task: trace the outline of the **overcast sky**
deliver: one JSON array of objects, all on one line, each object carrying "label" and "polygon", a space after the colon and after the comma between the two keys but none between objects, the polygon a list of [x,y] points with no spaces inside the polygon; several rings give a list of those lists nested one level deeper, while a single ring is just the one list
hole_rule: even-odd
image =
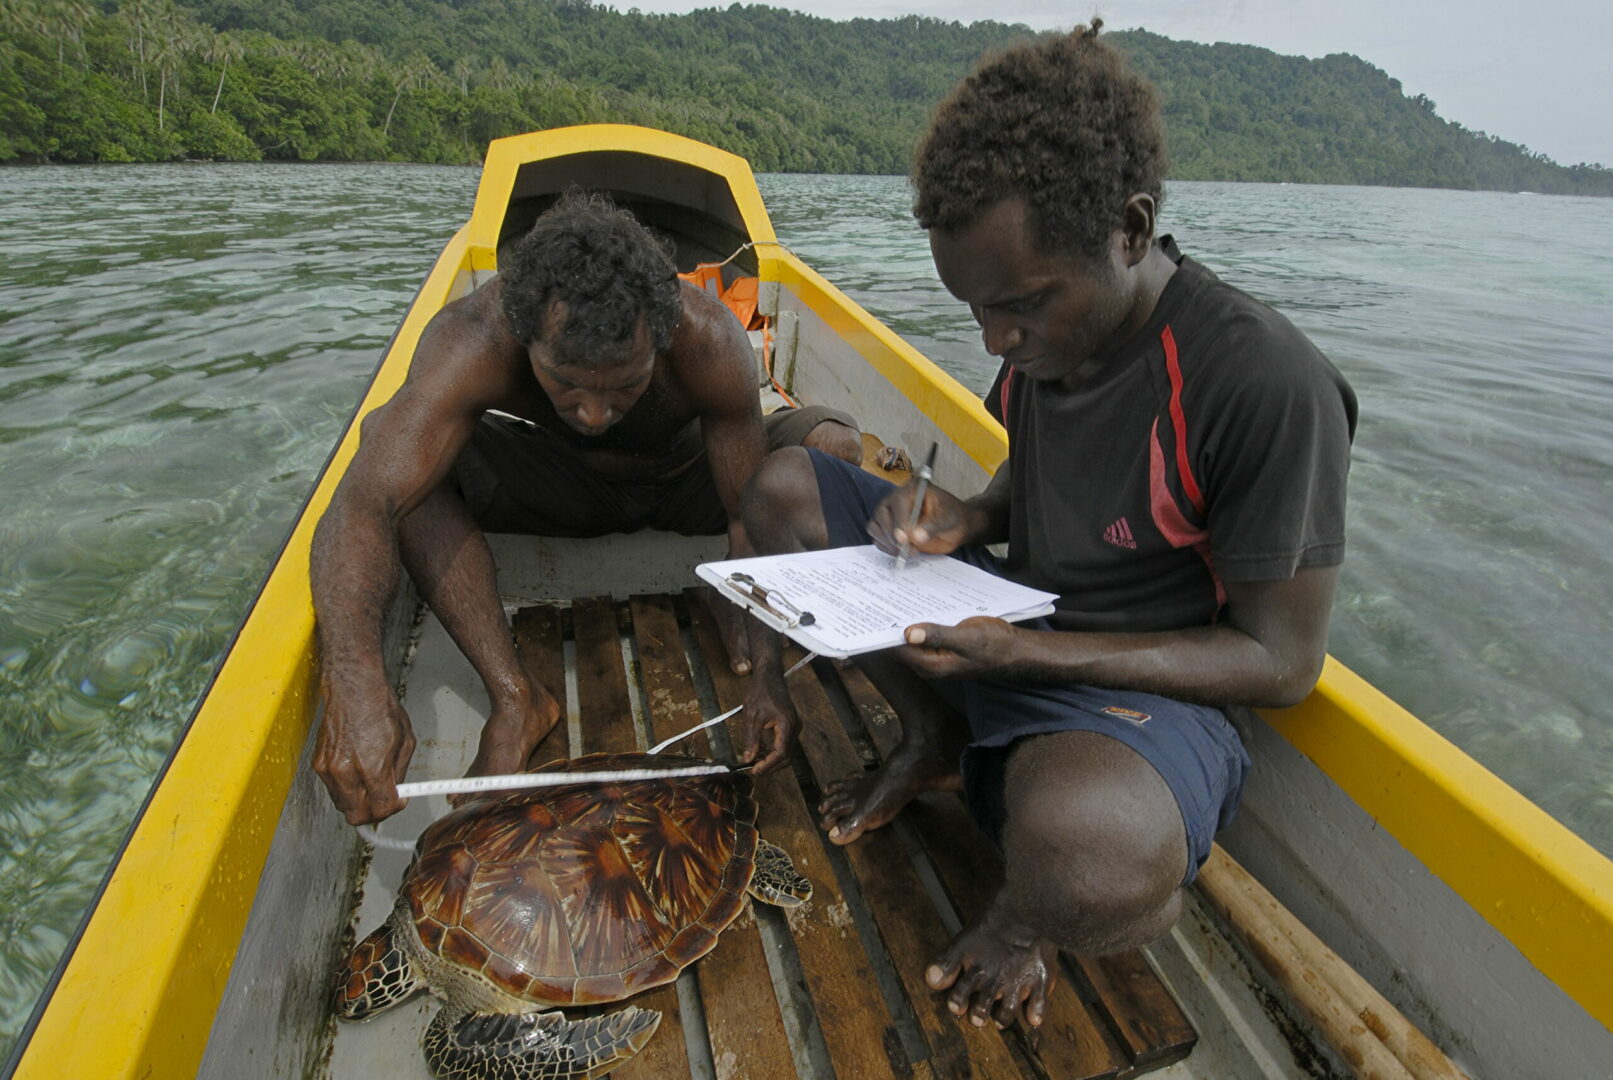
[{"label": "overcast sky", "polygon": [[[1318,57],[1341,51],[1354,54],[1399,79],[1408,95],[1425,94],[1436,102],[1441,117],[1525,145],[1565,165],[1588,161],[1613,166],[1613,4],[1606,0],[1542,0],[1520,4],[1481,0],[1115,0],[1096,4],[1084,0],[854,0],[764,0],[770,5],[837,19],[922,14],[966,23],[987,18],[1046,30],[1082,22],[1096,10],[1110,29],[1141,27],[1178,40],[1256,44],[1281,53]],[[634,5],[647,12],[677,12],[728,5],[710,0],[606,0],[622,10]]]}]

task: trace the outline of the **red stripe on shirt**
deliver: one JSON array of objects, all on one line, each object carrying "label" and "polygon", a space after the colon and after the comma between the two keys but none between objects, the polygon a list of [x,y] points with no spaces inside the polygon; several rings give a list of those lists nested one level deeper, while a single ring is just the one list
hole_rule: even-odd
[{"label": "red stripe on shirt", "polygon": [[1000,388],[1000,406],[1002,423],[1006,427],[1009,421],[1009,412],[1010,390],[1016,369],[1009,366]]},{"label": "red stripe on shirt", "polygon": [[1174,428],[1177,466],[1184,492],[1195,510],[1202,515],[1205,511],[1205,501],[1191,470],[1189,459],[1186,421],[1181,399],[1183,383],[1176,344],[1170,327],[1166,325],[1161,335],[1166,365],[1172,388],[1169,406]]},{"label": "red stripe on shirt", "polygon": [[1164,453],[1158,438],[1156,420],[1150,434],[1150,504],[1151,516],[1158,531],[1175,548],[1192,547],[1203,561],[1214,585],[1218,611],[1227,601],[1224,585],[1215,570],[1207,530],[1203,528],[1195,528],[1183,515],[1167,483]]},{"label": "red stripe on shirt", "polygon": [[1175,548],[1193,547],[1208,540],[1206,529],[1194,527],[1181,512],[1167,482],[1164,455],[1158,436],[1156,420],[1150,436],[1150,507],[1153,520],[1161,535]]}]

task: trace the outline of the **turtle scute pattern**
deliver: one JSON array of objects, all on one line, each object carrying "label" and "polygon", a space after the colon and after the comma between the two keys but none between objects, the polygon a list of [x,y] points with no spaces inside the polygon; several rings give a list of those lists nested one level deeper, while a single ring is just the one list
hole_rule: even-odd
[{"label": "turtle scute pattern", "polygon": [[[668,981],[714,946],[718,934],[742,909],[758,846],[748,777],[729,775],[539,789],[471,803],[434,824],[420,840],[418,858],[402,888],[422,946],[462,971],[478,973],[500,991],[535,1003],[563,1005],[607,1002]],[[685,759],[620,754],[591,756],[559,764],[569,770],[665,767],[692,763]]]},{"label": "turtle scute pattern", "polygon": [[[640,1051],[659,1025],[660,1013],[636,1007],[575,1020],[548,1006],[606,1003],[673,980],[681,969],[707,953],[750,895],[789,907],[809,900],[811,887],[782,850],[757,837],[749,776],[730,774],[525,790],[466,805],[430,826],[419,842],[391,918],[356,947],[335,975],[337,1013],[353,1020],[375,1015],[426,986],[447,1002],[425,1034],[424,1049],[433,1073],[446,1080],[595,1080]],[[549,766],[568,771],[666,767],[691,763],[686,759],[617,754],[585,757]]]}]

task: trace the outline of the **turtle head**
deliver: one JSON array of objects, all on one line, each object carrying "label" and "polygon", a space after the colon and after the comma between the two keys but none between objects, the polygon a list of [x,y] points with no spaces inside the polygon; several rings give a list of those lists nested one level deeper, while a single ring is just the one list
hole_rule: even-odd
[{"label": "turtle head", "polygon": [[334,980],[334,1004],[338,1016],[350,1020],[366,1019],[400,1003],[423,985],[404,952],[396,943],[393,926],[390,920],[359,943],[337,971]]}]

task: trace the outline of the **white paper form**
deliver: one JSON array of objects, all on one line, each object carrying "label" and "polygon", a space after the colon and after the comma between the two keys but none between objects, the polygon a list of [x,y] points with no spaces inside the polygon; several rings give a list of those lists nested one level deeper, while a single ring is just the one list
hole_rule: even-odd
[{"label": "white paper form", "polygon": [[[922,622],[951,626],[973,616],[985,615],[1016,621],[1051,612],[1055,594],[1031,589],[946,556],[913,555],[904,570],[896,571],[894,558],[870,545],[702,564],[696,571],[729,599],[738,602],[813,651],[832,656],[851,655],[901,644],[906,627]],[[757,585],[796,610],[812,614],[811,625],[786,627],[733,587],[728,577],[736,572],[749,575]]]}]

